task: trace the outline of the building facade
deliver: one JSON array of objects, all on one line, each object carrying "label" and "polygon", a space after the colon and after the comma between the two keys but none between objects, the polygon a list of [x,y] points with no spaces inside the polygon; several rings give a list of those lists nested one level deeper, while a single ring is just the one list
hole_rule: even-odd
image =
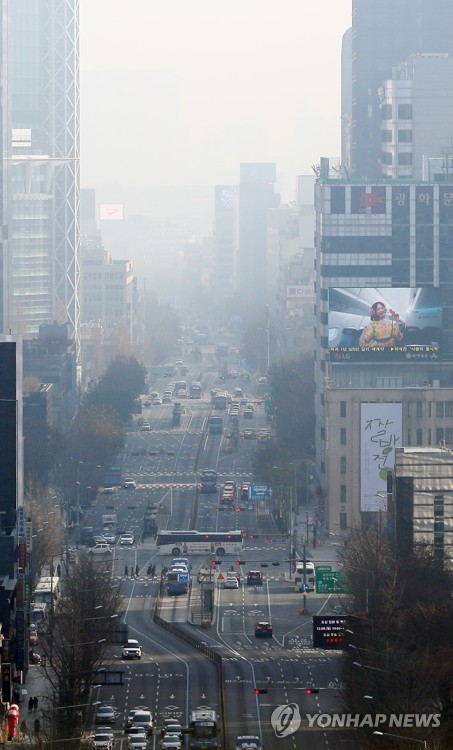
[{"label": "building facade", "polygon": [[391,78],[393,68],[407,60],[408,56],[424,53],[451,53],[453,45],[453,7],[449,0],[376,0],[352,0],[352,32],[344,36],[343,45],[342,105],[343,148],[350,148],[350,154],[342,153],[342,164],[350,167],[349,175],[357,179],[379,179],[381,172],[381,109],[380,92],[383,82]]},{"label": "building facade", "polygon": [[[436,446],[439,440],[452,441],[449,389],[453,387],[453,264],[450,250],[453,240],[453,185],[446,183],[407,183],[399,182],[370,184],[328,179],[316,183],[316,290],[315,325],[316,411],[317,415],[316,446],[319,473],[325,490],[326,524],[338,523],[343,529],[379,513],[394,450],[401,445]],[[381,328],[390,331],[387,341],[367,341],[361,337],[365,330],[369,338],[377,331],[371,307],[378,302],[387,310]],[[395,315],[391,310],[398,312],[398,329],[395,334]],[[441,407],[443,403],[445,417],[439,418]],[[417,416],[409,415],[409,408],[414,409]]]},{"label": "building facade", "polygon": [[79,267],[79,49],[78,0],[16,0],[3,3],[2,25],[3,47],[2,86],[3,176],[4,197],[3,202],[5,233],[3,248],[3,284],[2,291],[4,314],[3,329],[18,331],[27,338],[37,334],[41,325],[56,321],[67,324],[79,350],[79,296],[78,289]]}]

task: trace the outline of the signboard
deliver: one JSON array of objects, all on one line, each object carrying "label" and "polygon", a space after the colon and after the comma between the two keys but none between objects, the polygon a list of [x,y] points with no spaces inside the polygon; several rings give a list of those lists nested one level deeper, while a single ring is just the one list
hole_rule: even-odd
[{"label": "signboard", "polygon": [[267,500],[271,498],[271,488],[267,485],[257,485],[253,482],[251,485],[251,499],[258,500]]},{"label": "signboard", "polygon": [[9,663],[2,663],[1,666],[2,688],[2,703],[10,703],[12,700],[12,665]]},{"label": "signboard", "polygon": [[291,286],[287,286],[287,302],[292,303],[296,302],[300,304],[308,304],[312,305],[315,303],[315,299],[314,286],[312,285],[307,286],[299,285],[295,285]]},{"label": "signboard", "polygon": [[332,571],[332,565],[316,565],[315,567],[316,573],[324,571]]},{"label": "signboard", "polygon": [[117,204],[100,204],[99,213],[99,220],[123,220],[124,216],[124,208],[123,204],[119,203]]},{"label": "signboard", "polygon": [[331,361],[369,362],[374,361],[435,361],[442,356],[441,348],[443,325],[443,289],[435,287],[411,288],[329,288],[328,336],[328,346]]},{"label": "signboard", "polygon": [[360,453],[361,511],[386,512],[387,484],[387,475],[393,471],[395,463],[395,449],[402,445],[402,403],[380,403],[361,403],[361,423],[360,427],[361,443]]},{"label": "signboard", "polygon": [[327,649],[341,649],[344,638],[344,632],[346,625],[346,617],[332,616],[313,616],[313,647]]},{"label": "signboard", "polygon": [[320,570],[316,567],[316,593],[321,594],[329,594],[333,593],[344,594],[348,593],[346,579],[344,571]]}]

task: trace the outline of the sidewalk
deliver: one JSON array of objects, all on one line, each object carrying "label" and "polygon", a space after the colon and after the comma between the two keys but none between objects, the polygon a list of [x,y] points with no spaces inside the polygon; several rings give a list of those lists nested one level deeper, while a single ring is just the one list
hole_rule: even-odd
[{"label": "sidewalk", "polygon": [[[46,702],[46,692],[48,688],[48,684],[45,679],[42,667],[35,665],[31,665],[26,676],[25,683],[17,687],[20,696],[19,705],[20,712],[16,735],[13,741],[4,743],[11,747],[23,747],[23,745],[31,743],[35,737],[34,730],[34,723],[35,719],[39,720],[42,728],[43,724],[42,708]],[[36,712],[28,710],[28,704],[30,697],[37,697],[38,701],[38,708]],[[20,732],[21,723],[25,720],[28,731],[28,736]]]}]

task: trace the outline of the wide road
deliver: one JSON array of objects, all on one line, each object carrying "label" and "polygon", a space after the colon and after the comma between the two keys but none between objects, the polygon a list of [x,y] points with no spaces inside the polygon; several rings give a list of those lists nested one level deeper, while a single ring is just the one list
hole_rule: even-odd
[{"label": "wide road", "polygon": [[[148,503],[160,503],[161,511],[157,517],[159,528],[191,528],[194,519],[199,531],[240,529],[246,531],[240,565],[226,557],[214,572],[224,575],[232,568],[241,575],[241,587],[236,590],[225,590],[217,583],[215,617],[210,630],[186,623],[191,614],[187,597],[165,597],[161,614],[167,620],[185,621],[184,627],[223,656],[226,732],[225,747],[233,748],[238,734],[258,734],[267,748],[277,748],[283,740],[297,750],[333,750],[357,747],[352,731],[323,728],[306,715],[341,711],[341,687],[338,680],[340,653],[312,649],[312,614],[335,614],[339,608],[338,598],[307,594],[309,615],[300,613],[303,596],[296,592],[290,576],[289,539],[277,532],[268,502],[237,502],[232,510],[220,506],[219,495],[200,495],[196,489],[201,469],[216,468],[221,482],[234,478],[239,484],[252,479],[251,469],[254,450],[259,450],[258,440],[241,439],[235,449],[225,437],[207,434],[206,421],[211,410],[210,387],[219,386],[232,390],[236,382],[218,383],[212,370],[202,377],[206,389],[202,400],[184,400],[184,411],[179,428],[171,428],[172,405],[151,406],[144,413],[151,423],[151,432],[140,431],[137,416],[129,426],[125,450],[120,458],[125,474],[138,482],[135,490],[118,489],[113,495],[102,495],[84,523],[100,527],[103,513],[116,512],[119,530],[134,530],[136,541],[132,547],[116,547],[111,564],[112,574],[121,584],[125,599],[125,618],[130,636],[138,639],[143,649],[142,661],[123,663],[120,646],[114,648],[112,662],[125,669],[126,685],[100,687],[100,700],[115,703],[119,712],[117,723],[120,730],[129,709],[136,705],[146,705],[154,712],[157,726],[170,714],[186,725],[190,711],[202,705],[221,711],[216,665],[187,645],[151,623],[161,567],[171,559],[157,556],[153,537],[142,537],[143,516]],[[280,724],[270,716],[291,705],[295,723],[300,716],[300,727],[284,740],[277,736]],[[266,425],[263,405],[257,405],[252,421],[240,418],[240,429],[258,430]],[[320,563],[332,563],[335,558],[335,547],[311,549],[308,556]],[[273,639],[255,639],[254,626],[260,620],[273,623]],[[265,580],[262,587],[247,587],[244,580],[249,569],[261,569]],[[211,555],[192,556],[193,570],[210,563]],[[200,378],[199,369],[184,377],[188,381]],[[125,577],[125,567],[139,574],[136,578]],[[147,574],[151,564],[157,565],[154,579]],[[319,693],[307,695],[306,687],[320,688]],[[220,411],[225,420],[225,432],[229,432],[228,415]],[[258,400],[248,383],[251,398]],[[268,691],[255,695],[256,688]],[[118,730],[118,742],[125,736]],[[155,390],[164,390],[164,381]]]}]

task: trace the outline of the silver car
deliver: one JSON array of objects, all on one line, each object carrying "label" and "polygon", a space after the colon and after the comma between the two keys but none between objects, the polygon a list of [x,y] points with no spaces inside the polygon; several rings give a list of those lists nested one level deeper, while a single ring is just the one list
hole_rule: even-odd
[{"label": "silver car", "polygon": [[116,713],[113,707],[109,706],[99,706],[96,712],[95,719],[95,724],[114,724],[116,721]]}]

